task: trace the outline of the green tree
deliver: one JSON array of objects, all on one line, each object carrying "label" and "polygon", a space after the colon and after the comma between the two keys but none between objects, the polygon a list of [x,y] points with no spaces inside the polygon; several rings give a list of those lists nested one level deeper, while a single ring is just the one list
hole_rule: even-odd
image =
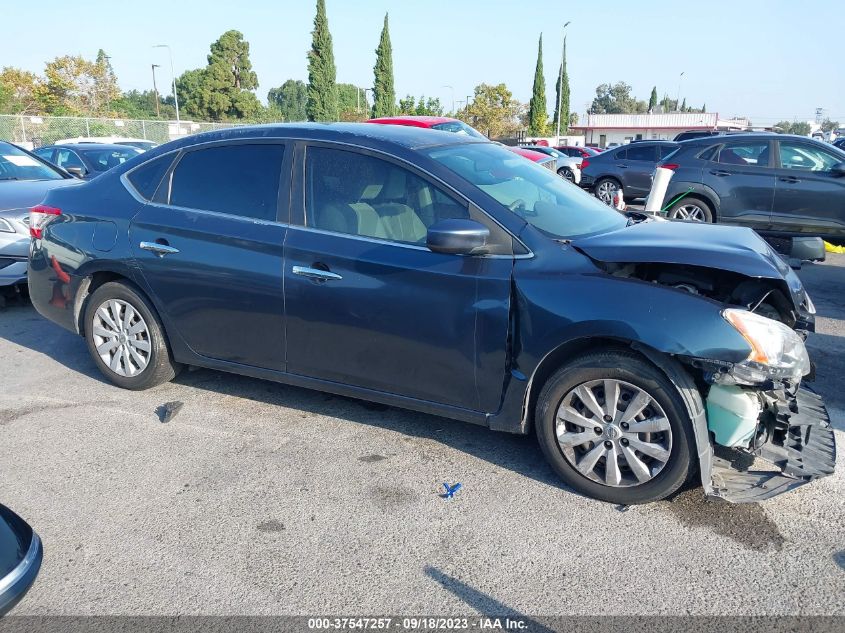
[{"label": "green tree", "polygon": [[284,121],[290,121],[295,122],[307,120],[306,108],[307,102],[307,87],[304,81],[298,80],[288,79],[278,88],[272,88],[268,93],[268,105],[275,105]]},{"label": "green tree", "polygon": [[821,124],[821,130],[824,132],[829,132],[834,131],[840,127],[839,121],[832,121],[827,117]]},{"label": "green tree", "polygon": [[94,63],[93,72],[94,77],[93,100],[93,111],[100,114],[112,114],[111,106],[113,101],[121,96],[120,90],[118,86],[116,76],[108,56],[103,49],[99,49]]},{"label": "green tree", "polygon": [[368,109],[365,100],[365,94],[364,89],[353,84],[347,83],[337,83],[338,95],[338,107],[340,114],[340,120],[345,121],[355,121],[366,120],[368,117]]},{"label": "green tree", "polygon": [[531,136],[541,136],[545,135],[548,115],[545,92],[545,80],[543,71],[542,46],[542,33],[539,38],[537,59],[535,70],[532,96],[529,102],[528,121],[528,134]]},{"label": "green tree", "polygon": [[325,0],[317,0],[317,7],[312,34],[312,47],[308,54],[308,77],[306,114],[309,121],[335,121],[339,119],[338,102],[338,96],[336,82],[336,69],[333,51],[333,44],[326,13]]},{"label": "green tree", "polygon": [[0,73],[0,113],[7,114],[34,114],[41,113],[43,109],[41,102],[45,86],[43,81],[33,73],[12,67],[4,67]]},{"label": "green tree", "polygon": [[793,134],[803,136],[809,136],[812,130],[810,123],[803,121],[796,121],[792,122],[786,121],[780,121],[773,127],[778,131],[785,134]]},{"label": "green tree", "polygon": [[428,116],[442,116],[444,111],[443,107],[438,98],[427,98],[421,95],[418,102],[413,95],[408,95],[403,99],[399,99],[399,114],[405,115]]},{"label": "green tree", "polygon": [[392,47],[389,33],[388,14],[385,14],[384,21],[379,43],[376,51],[376,62],[374,68],[374,77],[373,94],[374,102],[372,113],[373,118],[394,115],[396,99],[394,84],[394,77],[392,55]]},{"label": "green tree", "polygon": [[[569,122],[570,98],[570,89],[566,61],[566,38],[564,38],[562,63],[556,84],[556,90],[555,111],[553,121],[555,124],[559,119],[561,133],[565,134],[568,132]],[[560,116],[558,111],[559,105],[561,111]]]},{"label": "green tree", "polygon": [[[157,119],[156,96],[152,90],[144,91],[132,90],[122,94],[111,103],[111,109],[118,116],[133,119]],[[172,104],[167,104],[159,96],[159,110],[163,119],[175,119],[175,109]]]},{"label": "green tree", "polygon": [[597,114],[642,113],[647,112],[648,108],[648,104],[644,101],[640,101],[631,95],[631,86],[621,81],[614,84],[601,84],[596,89],[596,96],[593,101],[591,107],[591,112]]},{"label": "green tree", "polygon": [[521,125],[517,119],[520,109],[520,104],[514,98],[504,83],[496,85],[481,84],[475,87],[473,102],[458,112],[458,118],[473,126],[490,138],[501,138],[515,134]]},{"label": "green tree", "polygon": [[706,113],[707,111],[706,107],[706,103],[702,105],[701,113]]},{"label": "green tree", "polygon": [[687,110],[686,101],[684,97],[680,108],[680,112],[685,112],[689,111]]},{"label": "green tree", "polygon": [[658,101],[656,86],[654,86],[651,92],[648,107],[648,112],[653,112],[656,107],[657,107]]},{"label": "green tree", "polygon": [[55,59],[45,65],[46,84],[41,95],[42,106],[47,113],[59,115],[89,115],[97,114],[96,84],[98,72],[95,63],[78,56],[72,56],[66,55]]}]

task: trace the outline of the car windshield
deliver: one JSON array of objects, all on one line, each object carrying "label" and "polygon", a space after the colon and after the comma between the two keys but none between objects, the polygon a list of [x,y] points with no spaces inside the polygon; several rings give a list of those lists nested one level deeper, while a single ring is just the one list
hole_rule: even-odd
[{"label": "car windshield", "polygon": [[117,166],[138,155],[142,151],[135,148],[129,147],[118,149],[114,148],[94,149],[95,148],[82,150],[82,154],[86,157],[95,171],[105,171],[113,167]]},{"label": "car windshield", "polygon": [[462,134],[475,138],[487,140],[485,136],[470,126],[460,121],[450,121],[433,125],[432,129]]},{"label": "car windshield", "polygon": [[480,189],[546,235],[554,239],[571,239],[607,232],[625,227],[627,223],[626,217],[565,180],[550,170],[537,165],[496,144],[463,145],[433,149],[428,152],[431,157]]},{"label": "car windshield", "polygon": [[29,154],[10,144],[0,142],[0,181],[27,180],[60,180],[64,178],[62,174]]}]

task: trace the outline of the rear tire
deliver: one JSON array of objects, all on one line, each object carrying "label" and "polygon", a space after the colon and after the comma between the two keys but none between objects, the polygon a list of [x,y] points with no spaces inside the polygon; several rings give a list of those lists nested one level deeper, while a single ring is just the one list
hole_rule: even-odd
[{"label": "rear tire", "polygon": [[573,171],[567,167],[562,167],[558,172],[559,175],[564,178],[570,182],[575,183],[575,177]]},{"label": "rear tire", "polygon": [[87,301],[84,319],[85,336],[89,351],[96,365],[108,380],[123,388],[133,390],[145,390],[171,380],[180,372],[182,366],[172,361],[162,325],[151,304],[136,287],[127,282],[108,282],[97,288]]},{"label": "rear tire", "polygon": [[708,203],[696,198],[682,198],[673,204],[667,212],[668,219],[708,223],[714,223],[714,217],[713,211]]},{"label": "rear tire", "polygon": [[[535,430],[541,447],[549,463],[566,484],[585,495],[606,501],[625,505],[647,503],[665,498],[678,490],[692,475],[696,466],[692,424],[678,389],[665,374],[641,357],[625,349],[584,354],[570,361],[548,380],[538,399],[535,411]],[[604,415],[600,418],[593,412],[594,408]],[[625,418],[630,407],[633,418]],[[634,415],[641,403],[647,403]],[[571,420],[584,422],[575,425]]]}]

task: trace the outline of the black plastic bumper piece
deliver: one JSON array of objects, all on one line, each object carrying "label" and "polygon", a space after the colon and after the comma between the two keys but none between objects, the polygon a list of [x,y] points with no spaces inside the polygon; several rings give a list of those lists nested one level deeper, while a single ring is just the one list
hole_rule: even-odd
[{"label": "black plastic bumper piece", "polygon": [[[764,500],[793,489],[818,478],[830,475],[834,472],[836,457],[835,438],[825,406],[821,397],[802,387],[796,394],[778,392],[767,413],[768,439],[749,454],[744,454],[733,451],[720,451],[714,459],[711,474],[714,495],[735,503],[755,502]],[[758,470],[758,463],[751,464],[755,456],[767,461],[778,470]]]}]

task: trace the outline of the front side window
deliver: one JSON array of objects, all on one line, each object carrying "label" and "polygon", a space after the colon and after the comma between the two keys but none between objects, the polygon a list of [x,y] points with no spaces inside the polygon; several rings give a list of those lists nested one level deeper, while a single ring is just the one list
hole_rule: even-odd
[{"label": "front side window", "polygon": [[729,143],[724,145],[720,150],[716,159],[718,163],[745,166],[751,165],[763,167],[768,167],[769,161],[769,143],[766,141],[751,141],[753,142],[735,143]]},{"label": "front side window", "polygon": [[284,146],[279,144],[238,144],[212,147],[186,152],[179,161],[172,174],[169,201],[169,205],[272,221],[276,220],[279,187]]},{"label": "front side window", "polygon": [[56,164],[64,169],[71,168],[76,168],[85,169],[85,166],[82,161],[76,153],[67,149],[61,148],[56,151]]},{"label": "front side window", "polygon": [[82,154],[86,157],[94,170],[99,172],[103,172],[119,165],[137,156],[140,152],[135,148],[127,147],[124,149],[92,149],[82,150]]},{"label": "front side window", "polygon": [[826,172],[830,171],[833,166],[843,161],[843,159],[828,151],[807,144],[781,141],[780,146],[780,168],[785,169]]},{"label": "front side window", "polygon": [[490,196],[502,205],[553,239],[572,239],[623,228],[627,223],[627,218],[589,194],[565,181],[554,172],[537,165],[496,144],[466,144],[443,148],[435,148],[428,151],[429,156]]},{"label": "front side window", "polygon": [[[427,239],[428,228],[439,221],[449,219],[475,219],[491,228],[491,244],[510,247],[509,238],[503,239],[501,229],[487,219],[473,215],[466,204],[458,201],[416,174],[389,161],[360,153],[322,147],[308,147],[306,157],[307,184],[306,195],[306,226],[322,230],[424,246]],[[500,252],[494,248],[489,252]]]}]

